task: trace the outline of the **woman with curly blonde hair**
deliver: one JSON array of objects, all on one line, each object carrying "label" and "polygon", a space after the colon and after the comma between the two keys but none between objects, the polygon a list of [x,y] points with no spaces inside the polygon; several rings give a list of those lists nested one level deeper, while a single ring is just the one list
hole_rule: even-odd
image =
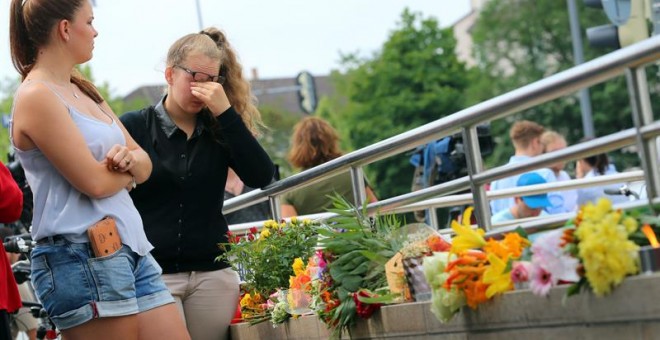
[{"label": "woman with curly blonde hair", "polygon": [[155,247],[153,255],[163,269],[163,279],[174,297],[193,339],[223,339],[228,337],[228,327],[236,309],[239,296],[239,276],[226,262],[214,260],[220,255],[219,243],[226,243],[228,227],[222,212],[225,185],[229,168],[233,169],[246,185],[256,188],[269,184],[275,172],[274,164],[256,139],[261,121],[248,83],[242,76],[242,68],[235,53],[222,32],[215,28],[209,28],[200,32],[183,36],[170,47],[167,57],[165,75],[168,87],[166,94],[156,105],[123,115],[121,119],[129,132],[149,155],[153,163],[153,172],[148,181],[131,191],[131,196],[142,217],[147,235]]},{"label": "woman with curly blonde hair", "polygon": [[[335,129],[327,122],[321,118],[309,116],[303,119],[294,127],[288,159],[293,166],[302,170],[306,170],[339,157],[343,154],[339,146],[339,137]],[[281,209],[282,217],[288,217],[322,212],[331,207],[332,203],[328,195],[338,194],[352,201],[352,189],[350,173],[345,173],[325,179],[306,187],[287,193],[283,196],[283,203]],[[366,189],[367,201],[370,203],[378,201],[371,187],[367,184]]]}]

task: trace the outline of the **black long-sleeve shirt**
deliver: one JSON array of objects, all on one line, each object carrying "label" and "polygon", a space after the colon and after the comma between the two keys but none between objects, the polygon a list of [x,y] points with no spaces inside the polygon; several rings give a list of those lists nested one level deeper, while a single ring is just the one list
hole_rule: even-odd
[{"label": "black long-sleeve shirt", "polygon": [[263,187],[271,182],[275,169],[271,159],[250,132],[234,109],[230,108],[217,118],[221,133],[221,142],[216,141],[210,131],[204,127],[200,118],[190,139],[172,121],[162,105],[164,98],[158,105],[124,114],[120,119],[136,142],[148,153],[153,164],[153,170],[149,179],[130,192],[131,196],[142,217],[148,239],[155,247],[152,254],[166,273],[215,270],[228,267],[228,263],[215,261],[216,257],[222,253],[217,244],[227,242],[227,224],[222,212],[228,167],[232,167],[245,184],[252,187]]}]

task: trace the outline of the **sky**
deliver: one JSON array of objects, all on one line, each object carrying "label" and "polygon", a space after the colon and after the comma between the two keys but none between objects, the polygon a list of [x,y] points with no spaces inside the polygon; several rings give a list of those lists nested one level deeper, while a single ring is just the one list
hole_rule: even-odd
[{"label": "sky", "polygon": [[[96,84],[109,83],[112,95],[124,96],[140,86],[162,84],[165,56],[170,45],[177,39],[186,34],[199,31],[201,27],[214,26],[224,31],[237,52],[247,77],[251,78],[252,70],[256,68],[260,79],[287,77],[293,77],[303,70],[315,75],[325,75],[339,68],[340,54],[357,53],[362,56],[370,56],[380,49],[400,20],[401,14],[406,7],[427,17],[435,17],[442,27],[450,26],[470,11],[470,0],[238,0],[230,1],[216,0],[96,0],[94,25],[99,34],[95,41],[94,58],[89,62]],[[11,0],[0,0],[0,79],[15,78],[17,74],[11,63],[8,33],[8,10]],[[197,12],[197,2],[201,10]]]}]

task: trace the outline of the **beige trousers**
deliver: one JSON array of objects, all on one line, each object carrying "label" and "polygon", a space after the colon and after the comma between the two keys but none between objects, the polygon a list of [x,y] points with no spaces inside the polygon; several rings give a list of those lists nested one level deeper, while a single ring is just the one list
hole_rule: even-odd
[{"label": "beige trousers", "polygon": [[229,326],[237,307],[240,291],[238,274],[230,268],[221,270],[204,272],[200,271],[186,272],[161,275],[164,281],[175,299],[178,309],[183,317],[192,340],[223,340],[229,338]]}]

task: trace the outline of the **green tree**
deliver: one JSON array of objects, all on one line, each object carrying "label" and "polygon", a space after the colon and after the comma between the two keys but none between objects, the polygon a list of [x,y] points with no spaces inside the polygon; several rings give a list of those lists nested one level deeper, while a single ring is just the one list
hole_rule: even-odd
[{"label": "green tree", "polygon": [[[454,52],[456,42],[451,29],[440,29],[436,19],[423,17],[406,9],[401,16],[401,20],[384,45],[372,58],[361,59],[353,55],[343,56],[344,72],[334,72],[332,76],[339,95],[344,100],[335,98],[331,105],[322,109],[321,115],[327,117],[340,132],[343,139],[356,148],[361,148],[454,113],[464,108],[463,93],[467,86],[467,75],[464,64],[459,62]],[[372,164],[368,170],[369,177],[380,197],[390,197],[410,191],[413,169],[409,162],[409,155],[402,154]]]},{"label": "green tree", "polygon": [[[468,93],[468,100],[471,105],[515,89],[574,66],[570,28],[566,2],[553,0],[491,0],[483,8],[471,32],[474,44],[474,54],[479,72],[473,72]],[[537,106],[501,120],[492,121],[491,130],[497,143],[494,154],[489,160],[494,164],[504,164],[514,151],[507,135],[512,122],[519,119],[527,119],[535,121],[566,136],[569,143],[575,143],[583,137],[582,120],[578,97],[574,94]],[[595,134],[600,136],[633,126],[625,78],[619,77],[590,88]],[[586,46],[584,28],[609,23],[603,12],[585,8],[582,1],[577,1],[583,35],[585,59],[589,60],[609,52]],[[636,164],[637,156],[614,153],[620,168]]]},{"label": "green tree", "polygon": [[279,168],[281,178],[285,178],[291,175],[295,171],[291,167],[287,159],[287,155],[289,146],[289,140],[292,133],[292,128],[299,119],[298,115],[289,112],[285,112],[273,107],[263,106],[259,108],[263,121],[266,126],[259,141],[274,162]]}]

